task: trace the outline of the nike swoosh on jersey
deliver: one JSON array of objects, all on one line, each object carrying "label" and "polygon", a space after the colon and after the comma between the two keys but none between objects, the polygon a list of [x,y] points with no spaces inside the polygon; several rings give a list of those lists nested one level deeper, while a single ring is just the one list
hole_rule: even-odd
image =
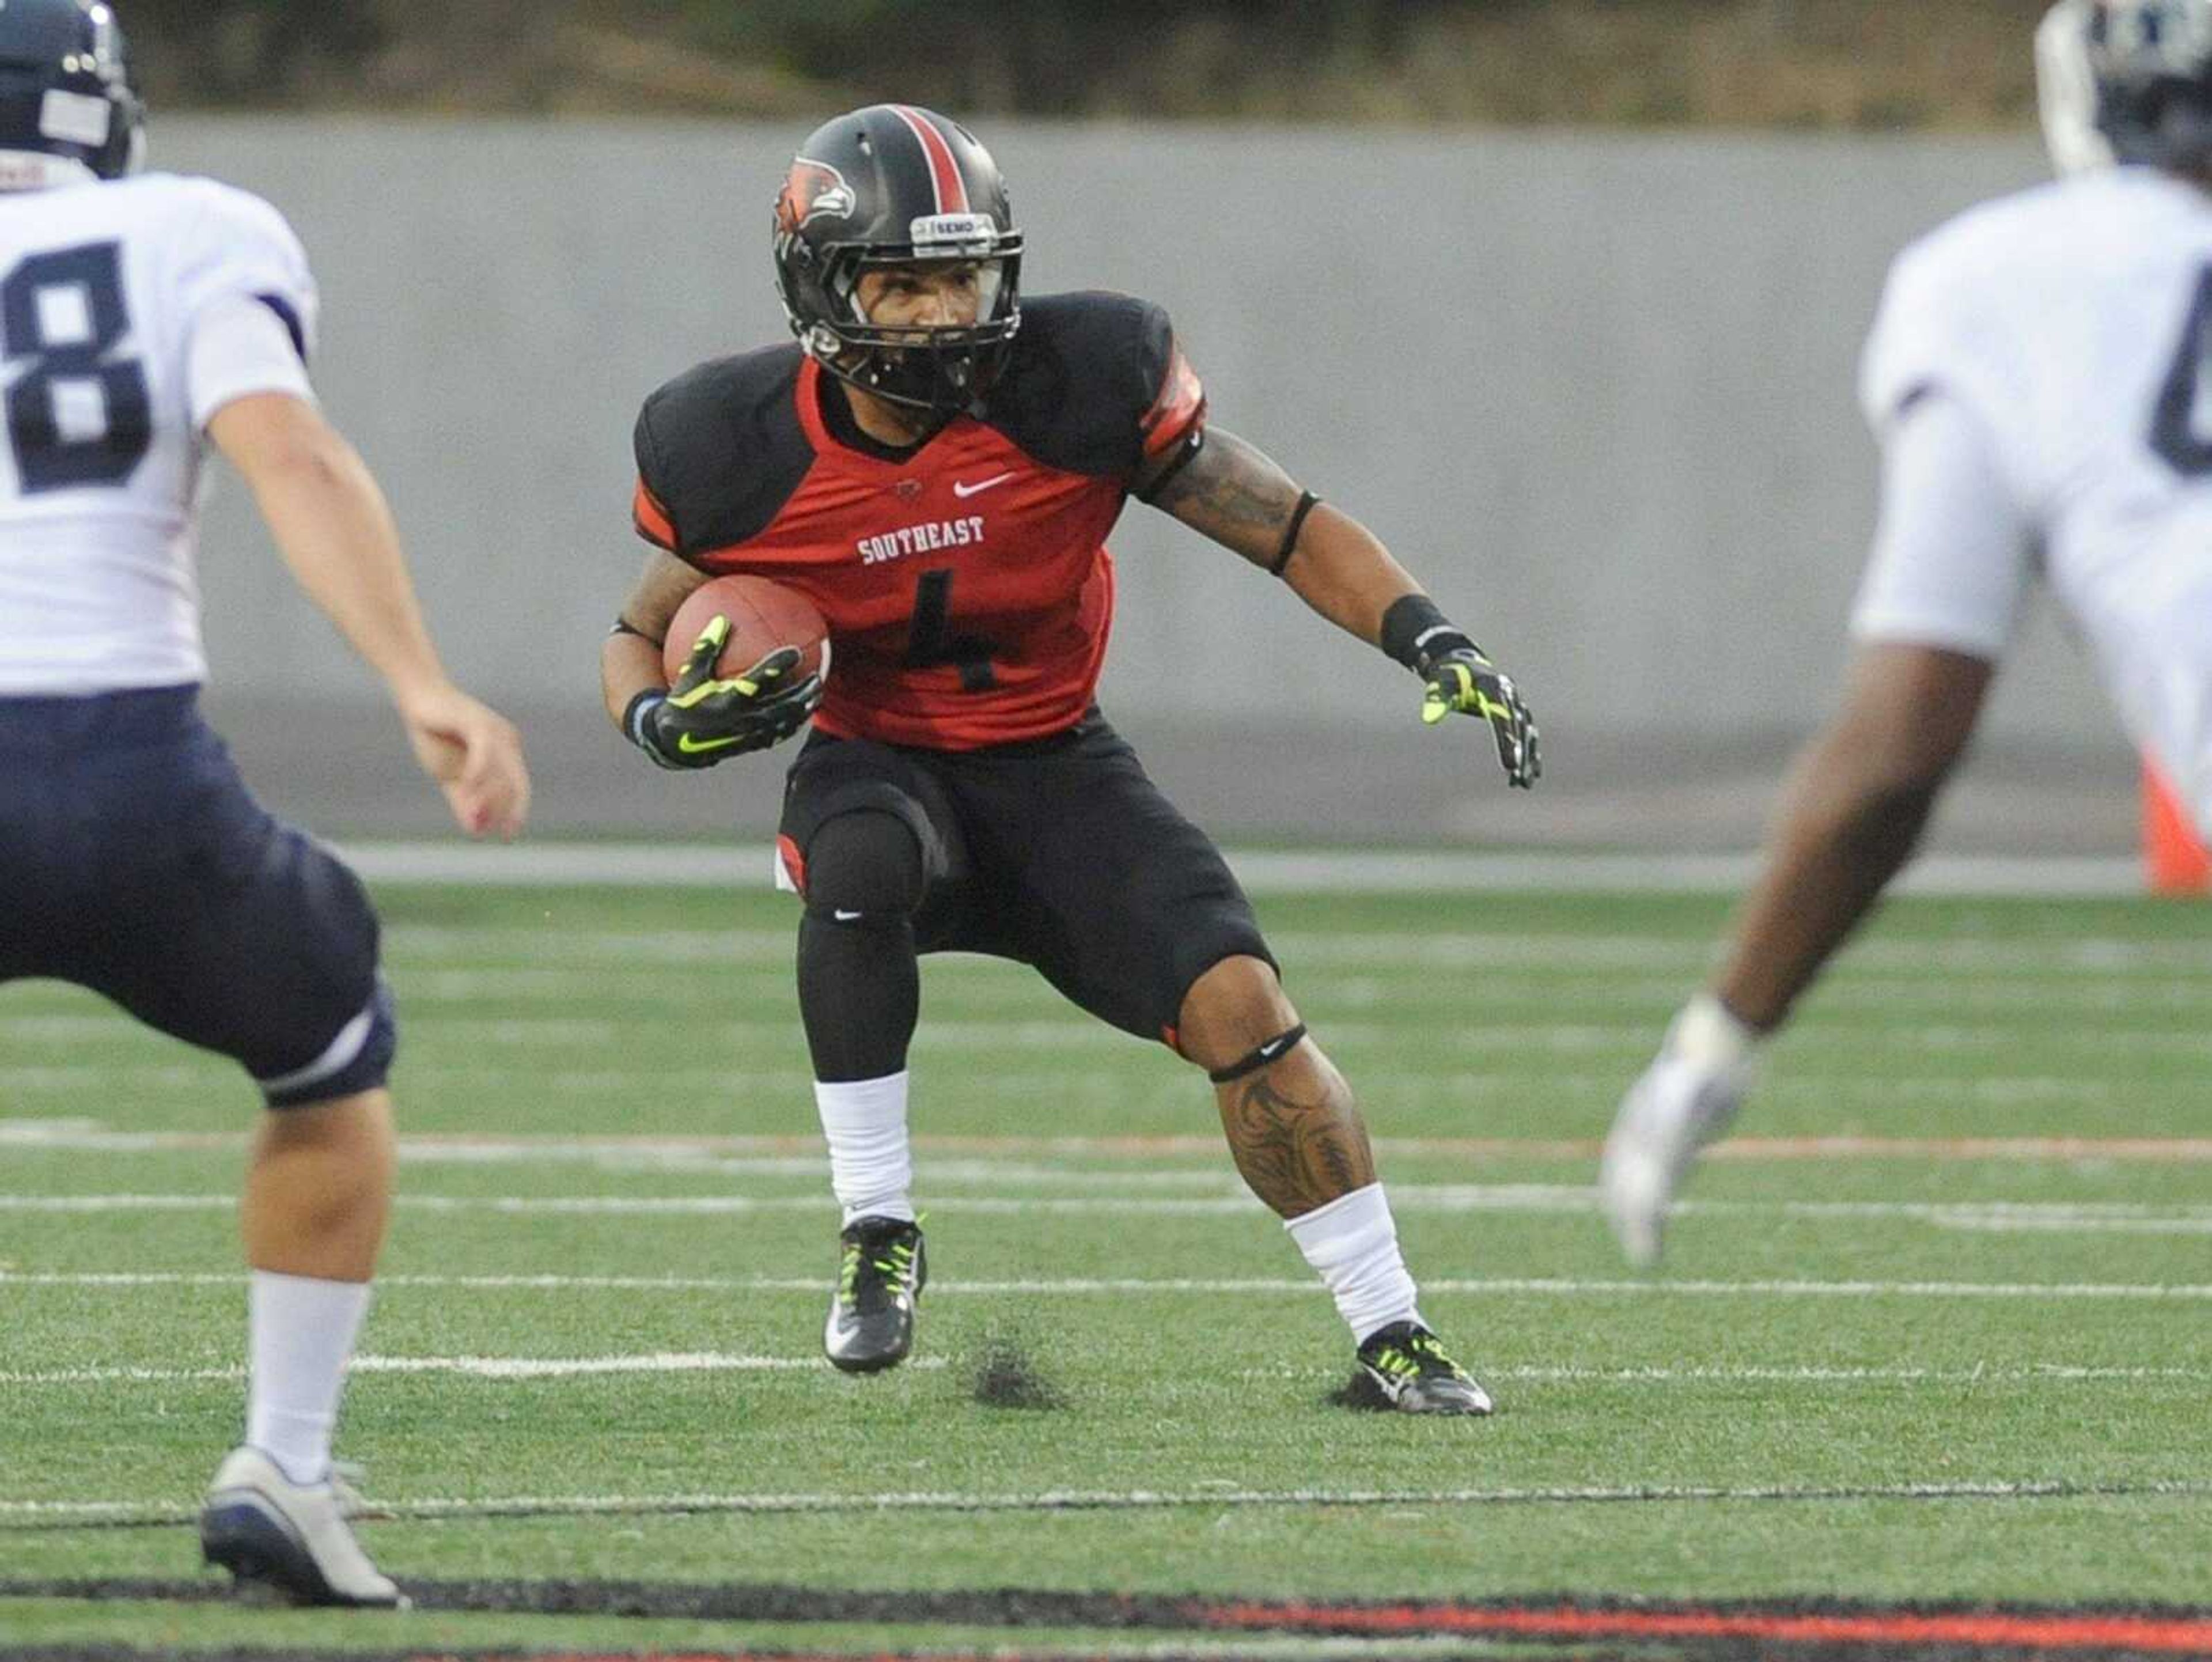
[{"label": "nike swoosh on jersey", "polygon": [[969,483],[955,481],[952,487],[955,496],[963,499],[988,490],[1015,477],[1014,473],[1010,471],[978,482]]}]

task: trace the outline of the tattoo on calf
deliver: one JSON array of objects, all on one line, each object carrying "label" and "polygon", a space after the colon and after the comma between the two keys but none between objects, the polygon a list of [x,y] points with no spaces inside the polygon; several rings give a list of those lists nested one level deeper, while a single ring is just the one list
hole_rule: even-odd
[{"label": "tattoo on calf", "polygon": [[[1254,1192],[1281,1216],[1298,1216],[1376,1180],[1367,1130],[1345,1081],[1324,1059],[1316,1066],[1287,1057],[1285,1062],[1219,1089],[1223,1123],[1238,1170]],[[1300,1088],[1285,1077],[1304,1075]]]}]

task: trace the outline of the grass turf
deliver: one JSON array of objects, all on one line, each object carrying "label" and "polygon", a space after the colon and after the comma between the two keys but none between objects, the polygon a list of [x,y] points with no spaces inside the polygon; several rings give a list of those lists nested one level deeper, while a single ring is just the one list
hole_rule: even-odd
[{"label": "grass turf", "polygon": [[[1336,1598],[1520,1595],[2212,1603],[2212,1162],[2102,1152],[1969,1159],[1959,1139],[2201,1139],[2212,1134],[2212,941],[2198,909],[2131,902],[1899,901],[1888,907],[1778,1044],[1747,1135],[1902,1138],[1917,1151],[1715,1160],[1701,1173],[1662,1276],[1625,1275],[1589,1205],[1589,1143],[1707,956],[1721,906],[1687,897],[1307,898],[1262,907],[1293,997],[1364,1099],[1428,1314],[1501,1401],[1492,1422],[1424,1423],[1330,1407],[1349,1345],[1280,1229],[1237,1188],[1203,1085],[1164,1052],[1096,1026],[1020,968],[946,959],[927,967],[915,1111],[933,1264],[919,1369],[857,1382],[812,1365],[834,1252],[789,978],[789,903],[754,895],[391,887],[380,895],[403,1017],[404,1196],[341,1442],[396,1506],[544,1501],[549,1516],[408,1515],[362,1526],[379,1562],[404,1581],[564,1577],[881,1589],[1040,1588]],[[252,1097],[232,1068],[143,1033],[75,990],[38,983],[0,992],[0,1550],[8,1580],[191,1575],[187,1528],[65,1529],[52,1508],[94,1501],[181,1519],[238,1422],[243,1297],[228,1207]],[[37,1643],[698,1646],[701,1628],[515,1615],[416,1615],[397,1631],[255,1610],[0,1600],[0,1635]],[[1047,1412],[979,1403],[975,1373],[1013,1345],[1060,1403]],[[870,1647],[917,1636],[881,1625],[806,1633],[722,1626],[710,1641]],[[623,1369],[483,1377],[513,1358]],[[927,1495],[957,1504],[878,1510],[876,1497]],[[1068,1510],[1049,1495],[1159,1501]],[[1318,1490],[1356,1503],[1240,1501]]]}]

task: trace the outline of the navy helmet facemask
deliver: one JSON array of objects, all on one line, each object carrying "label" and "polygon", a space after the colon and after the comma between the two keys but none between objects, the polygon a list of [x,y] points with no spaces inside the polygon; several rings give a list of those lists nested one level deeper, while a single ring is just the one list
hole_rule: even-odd
[{"label": "navy helmet facemask", "polygon": [[2114,165],[2140,164],[2196,173],[2212,167],[2212,0],[2058,0],[2039,29],[2036,40],[2039,101],[2046,141],[2058,173],[2068,175]]},{"label": "navy helmet facemask", "polygon": [[109,180],[135,171],[142,164],[144,147],[143,109],[131,81],[127,46],[112,7],[101,0],[7,0],[0,7],[0,183],[19,186],[63,182],[88,176]]}]

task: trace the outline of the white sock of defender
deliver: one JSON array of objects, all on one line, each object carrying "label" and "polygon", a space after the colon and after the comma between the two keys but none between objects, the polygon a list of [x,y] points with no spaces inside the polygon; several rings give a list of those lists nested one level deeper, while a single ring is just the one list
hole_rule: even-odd
[{"label": "white sock of defender", "polygon": [[1393,1218],[1380,1181],[1341,1196],[1314,1211],[1286,1221],[1285,1226],[1329,1291],[1357,1342],[1396,1321],[1420,1322],[1415,1286],[1402,1260]]},{"label": "white sock of defender", "polygon": [[835,1083],[817,1082],[814,1087],[818,1113],[829,1148],[833,1190],[842,1208],[844,1225],[867,1215],[913,1221],[916,1216],[910,1196],[912,1163],[907,1123],[908,1072],[904,1071],[871,1081]]},{"label": "white sock of defender", "polygon": [[246,1442],[267,1453],[291,1481],[304,1486],[319,1483],[328,1476],[332,1438],[348,1362],[370,1299],[369,1284],[324,1280],[254,1270],[249,1288],[250,1378]]}]

